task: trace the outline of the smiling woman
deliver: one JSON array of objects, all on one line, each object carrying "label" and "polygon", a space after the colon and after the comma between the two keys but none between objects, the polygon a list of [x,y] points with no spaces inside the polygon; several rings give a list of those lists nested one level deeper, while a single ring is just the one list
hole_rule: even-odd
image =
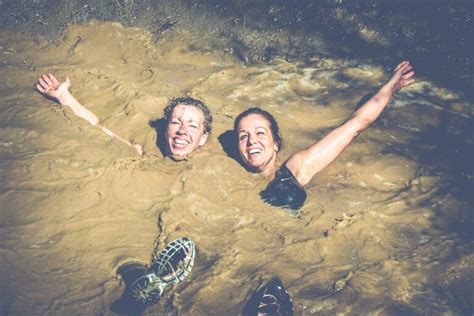
[{"label": "smiling woman", "polygon": [[408,61],[404,61],[396,67],[390,80],[369,100],[363,105],[343,124],[331,132],[318,142],[294,154],[277,170],[278,164],[277,154],[281,148],[281,139],[276,121],[271,114],[259,108],[251,108],[241,113],[234,122],[234,131],[238,138],[238,149],[243,162],[252,171],[259,173],[272,180],[265,190],[261,192],[262,198],[271,205],[294,209],[300,208],[304,203],[306,196],[303,186],[310,182],[313,176],[322,170],[334,161],[362,130],[366,129],[372,122],[376,120],[395,93],[404,87],[414,83],[412,67]]},{"label": "smiling woman", "polygon": [[251,170],[262,174],[268,177],[274,171],[275,163],[277,159],[276,153],[281,149],[282,141],[278,125],[276,121],[271,114],[259,108],[255,107],[246,110],[239,115],[235,121],[234,130],[238,130],[238,143],[239,151],[243,160]]}]

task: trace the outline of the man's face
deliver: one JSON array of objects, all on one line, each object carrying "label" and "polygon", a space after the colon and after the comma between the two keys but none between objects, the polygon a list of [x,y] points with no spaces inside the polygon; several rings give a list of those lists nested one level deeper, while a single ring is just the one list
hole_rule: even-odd
[{"label": "man's face", "polygon": [[168,148],[170,152],[173,156],[187,158],[197,149],[201,146],[204,145],[208,137],[208,134],[204,132],[204,123],[205,119],[204,114],[200,109],[194,106],[180,104],[175,107],[168,122],[166,136]]}]

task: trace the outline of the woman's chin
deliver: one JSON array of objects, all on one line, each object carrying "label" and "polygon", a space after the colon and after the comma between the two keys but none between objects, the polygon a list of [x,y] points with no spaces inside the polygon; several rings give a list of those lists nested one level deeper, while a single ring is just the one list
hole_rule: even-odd
[{"label": "woman's chin", "polygon": [[250,171],[251,171],[255,173],[260,173],[264,172],[264,170],[263,165],[254,163],[247,162],[245,163],[247,167]]}]

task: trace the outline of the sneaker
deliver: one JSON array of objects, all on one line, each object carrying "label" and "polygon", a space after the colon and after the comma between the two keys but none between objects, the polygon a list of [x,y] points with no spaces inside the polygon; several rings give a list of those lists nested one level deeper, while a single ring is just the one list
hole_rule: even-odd
[{"label": "sneaker", "polygon": [[134,300],[144,307],[157,303],[163,295],[164,291],[173,285],[182,281],[191,271],[194,264],[195,252],[195,246],[191,239],[185,237],[173,241],[166,245],[165,249],[161,251],[156,260],[146,272],[146,273],[133,282],[129,287],[128,291],[133,300]]}]

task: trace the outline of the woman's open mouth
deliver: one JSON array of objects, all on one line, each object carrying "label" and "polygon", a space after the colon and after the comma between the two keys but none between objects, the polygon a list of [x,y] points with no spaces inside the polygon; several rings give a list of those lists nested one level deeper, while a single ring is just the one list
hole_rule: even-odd
[{"label": "woman's open mouth", "polygon": [[263,152],[263,150],[259,148],[253,148],[249,150],[248,149],[247,153],[249,157],[255,156]]}]

